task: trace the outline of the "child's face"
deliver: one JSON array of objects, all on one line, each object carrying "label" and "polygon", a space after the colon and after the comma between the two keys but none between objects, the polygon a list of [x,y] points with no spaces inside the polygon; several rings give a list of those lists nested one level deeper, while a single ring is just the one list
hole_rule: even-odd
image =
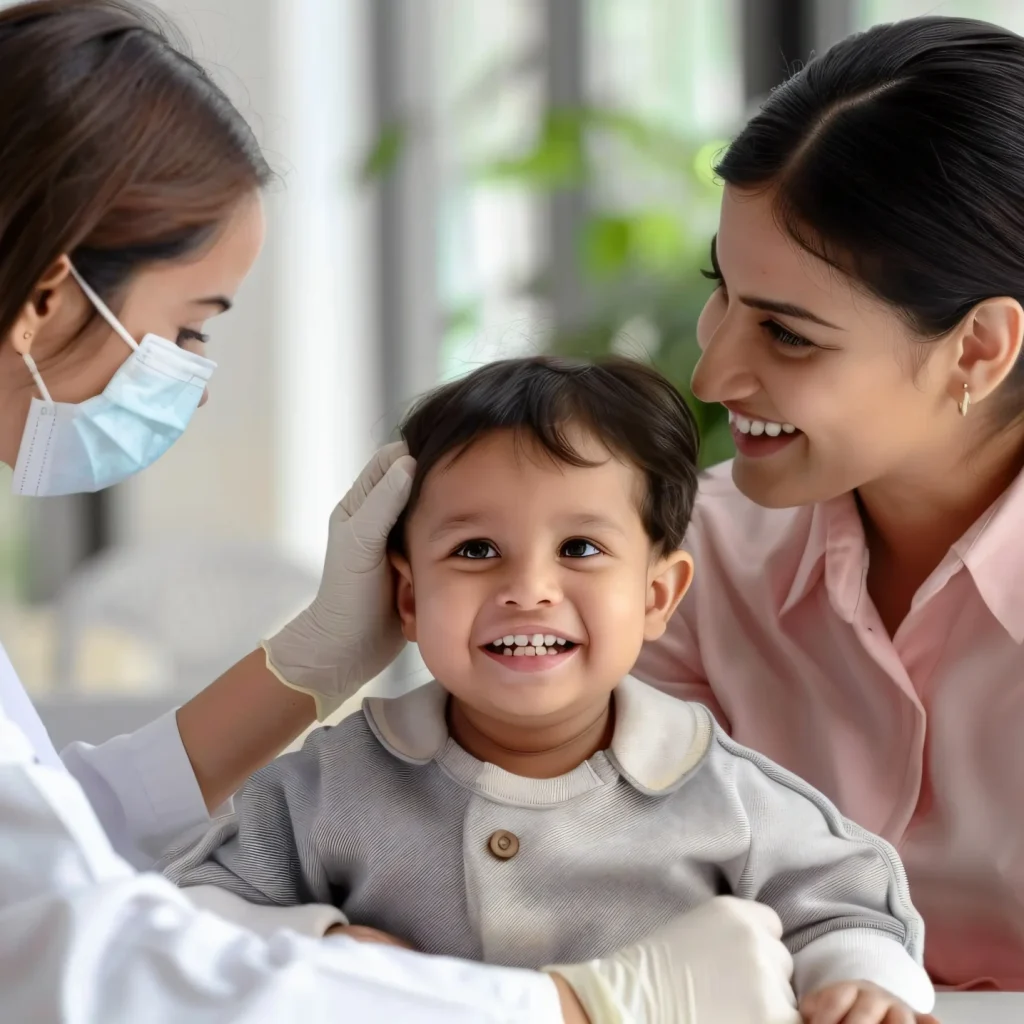
[{"label": "child's face", "polygon": [[500,431],[478,441],[456,460],[444,462],[429,473],[405,530],[408,559],[394,558],[399,572],[398,605],[408,639],[417,641],[426,666],[447,690],[476,710],[507,722],[567,716],[605,697],[634,666],[644,639],[658,638],[689,584],[692,563],[684,552],[656,557],[638,512],[644,484],[640,472],[616,459],[595,439],[569,433],[575,449],[588,460],[602,460],[599,466],[579,468],[557,462],[530,440]]}]

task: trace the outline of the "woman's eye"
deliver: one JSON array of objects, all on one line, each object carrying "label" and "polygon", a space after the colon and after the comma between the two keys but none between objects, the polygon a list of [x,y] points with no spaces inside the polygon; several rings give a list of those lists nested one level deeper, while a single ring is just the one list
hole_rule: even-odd
[{"label": "woman's eye", "polygon": [[715,286],[713,293],[720,291],[725,295],[725,286],[724,279],[720,271],[716,268],[710,269],[703,269],[699,272],[706,279],[713,282]]},{"label": "woman's eye", "polygon": [[209,341],[209,336],[205,334],[195,330],[187,328],[180,328],[177,337],[176,342],[179,346],[191,341],[197,342],[205,344]]},{"label": "woman's eye", "polygon": [[573,559],[584,558],[589,558],[602,553],[593,543],[581,538],[574,538],[563,543],[560,553],[560,557]]},{"label": "woman's eye", "polygon": [[475,560],[486,559],[497,557],[498,553],[494,545],[485,540],[471,540],[462,544],[453,552],[453,556],[463,558]]},{"label": "woman's eye", "polygon": [[793,348],[811,348],[816,347],[813,342],[798,335],[772,320],[765,320],[761,325],[777,343]]}]

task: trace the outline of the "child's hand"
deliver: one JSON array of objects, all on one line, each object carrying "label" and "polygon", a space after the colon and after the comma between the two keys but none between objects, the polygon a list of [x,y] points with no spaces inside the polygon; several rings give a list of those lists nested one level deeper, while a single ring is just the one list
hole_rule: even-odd
[{"label": "child's hand", "polygon": [[868,982],[855,981],[832,984],[807,995],[800,1002],[799,1008],[806,1024],[940,1024],[931,1014],[917,1014],[899,999],[883,989]]},{"label": "child's hand", "polygon": [[344,935],[357,941],[367,943],[374,943],[388,945],[413,951],[413,947],[408,943],[382,931],[367,926],[351,925],[339,925],[331,926],[325,936]]}]

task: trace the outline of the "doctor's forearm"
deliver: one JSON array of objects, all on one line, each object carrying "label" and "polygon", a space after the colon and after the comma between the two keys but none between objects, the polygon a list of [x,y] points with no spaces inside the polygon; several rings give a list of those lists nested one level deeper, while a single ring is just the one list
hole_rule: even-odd
[{"label": "doctor's forearm", "polygon": [[177,711],[177,721],[179,732],[207,807],[212,811],[230,797],[251,774],[267,763],[315,720],[316,709],[313,698],[284,686],[267,668],[265,651],[258,649],[239,662]]},{"label": "doctor's forearm", "polygon": [[558,991],[564,1024],[590,1024],[590,1019],[583,1007],[575,992],[565,979],[559,975],[553,973],[552,978]]}]

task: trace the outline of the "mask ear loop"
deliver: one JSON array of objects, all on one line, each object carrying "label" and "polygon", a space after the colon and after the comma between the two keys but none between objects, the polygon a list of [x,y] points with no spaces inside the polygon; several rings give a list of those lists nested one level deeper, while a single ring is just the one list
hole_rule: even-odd
[{"label": "mask ear loop", "polygon": [[[69,269],[70,273],[99,314],[107,323],[130,347],[134,351],[140,348],[138,344],[127,331],[106,304],[82,277],[74,266],[69,261]],[[35,361],[29,353],[24,353],[22,357],[25,364],[44,401],[52,404],[52,398],[42,378]]]},{"label": "mask ear loop", "polygon": [[22,356],[23,360],[35,383],[44,401],[52,404],[52,399],[44,382],[38,370],[36,363],[30,354],[24,353]]},{"label": "mask ear loop", "polygon": [[124,327],[102,299],[82,277],[73,265],[69,263],[69,271],[81,288],[94,307],[112,329],[130,346],[133,351],[139,348],[138,344]]}]

